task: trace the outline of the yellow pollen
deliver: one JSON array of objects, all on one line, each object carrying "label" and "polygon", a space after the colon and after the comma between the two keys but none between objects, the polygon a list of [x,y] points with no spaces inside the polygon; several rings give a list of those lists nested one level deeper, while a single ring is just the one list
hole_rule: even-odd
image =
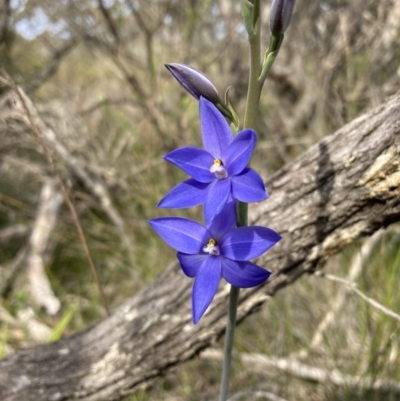
[{"label": "yellow pollen", "polygon": [[215,159],[213,163],[213,166],[218,167],[220,167],[222,165],[222,161],[219,159]]},{"label": "yellow pollen", "polygon": [[210,247],[212,247],[216,246],[217,243],[216,240],[215,240],[211,238],[210,240],[209,240],[207,245]]}]

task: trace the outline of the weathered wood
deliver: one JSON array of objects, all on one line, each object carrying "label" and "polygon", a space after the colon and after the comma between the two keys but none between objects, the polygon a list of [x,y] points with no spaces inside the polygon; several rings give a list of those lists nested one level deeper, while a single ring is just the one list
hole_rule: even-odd
[{"label": "weathered wood", "polygon": [[[250,219],[252,223],[269,226],[282,234],[283,240],[257,262],[275,272],[264,286],[241,292],[238,320],[242,320],[276,292],[319,266],[327,259],[361,236],[367,235],[400,219],[400,93],[379,107],[353,121],[334,134],[325,138],[293,162],[276,173],[267,183],[270,194],[270,200],[251,207]],[[191,284],[176,265],[169,269],[148,287],[116,309],[111,316],[94,327],[58,342],[21,351],[0,363],[0,397],[1,401],[116,400],[130,392],[149,385],[176,365],[183,363],[214,342],[224,331],[228,287],[222,285],[208,312],[195,327],[191,322],[190,298]]]}]

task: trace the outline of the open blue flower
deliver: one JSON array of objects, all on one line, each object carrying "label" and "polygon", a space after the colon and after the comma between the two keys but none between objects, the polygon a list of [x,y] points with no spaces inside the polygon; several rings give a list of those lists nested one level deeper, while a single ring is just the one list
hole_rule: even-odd
[{"label": "open blue flower", "polygon": [[264,184],[260,176],[252,169],[247,167],[256,144],[256,133],[250,129],[246,129],[240,132],[234,137],[225,119],[219,111],[209,100],[200,97],[200,114],[201,126],[204,149],[193,147],[183,147],[168,153],[164,158],[184,171],[192,177],[176,186],[159,202],[158,206],[165,208],[184,208],[204,204],[205,219],[207,223],[212,221],[213,217],[223,209],[230,196],[240,201],[247,203],[262,201],[268,197]]},{"label": "open blue flower", "polygon": [[[257,226],[235,228],[235,215],[229,205],[206,227],[189,219],[178,217],[164,217],[152,219],[148,222],[166,243],[178,251],[177,256],[184,273],[189,277],[195,277],[192,296],[193,323],[197,323],[203,315],[215,296],[221,277],[234,286],[241,288],[253,287],[263,283],[271,273],[248,260],[261,256],[282,238],[277,233],[268,228]],[[229,203],[234,205],[234,201]]]}]

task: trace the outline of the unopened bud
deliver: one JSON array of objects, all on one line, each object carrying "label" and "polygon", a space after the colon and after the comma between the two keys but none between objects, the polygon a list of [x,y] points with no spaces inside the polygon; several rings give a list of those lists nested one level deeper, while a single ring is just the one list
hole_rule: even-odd
[{"label": "unopened bud", "polygon": [[290,22],[294,7],[295,0],[273,0],[271,7],[270,16],[270,29],[273,34],[283,34],[286,30]]},{"label": "unopened bud", "polygon": [[217,90],[211,81],[206,75],[192,67],[183,64],[173,63],[170,64],[165,64],[166,67],[183,87],[194,97],[199,100],[201,96],[205,98],[215,104],[221,102]]}]

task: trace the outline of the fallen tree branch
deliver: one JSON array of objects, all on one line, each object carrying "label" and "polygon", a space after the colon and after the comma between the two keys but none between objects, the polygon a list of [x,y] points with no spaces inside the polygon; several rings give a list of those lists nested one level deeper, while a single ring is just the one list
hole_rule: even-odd
[{"label": "fallen tree branch", "polygon": [[[283,240],[257,262],[274,272],[271,277],[263,286],[241,291],[237,320],[242,320],[278,291],[296,280],[305,273],[313,271],[329,258],[360,237],[369,235],[381,228],[400,220],[400,93],[380,106],[357,119],[315,145],[293,162],[276,173],[267,183],[270,194],[270,200],[250,208],[250,222],[271,227],[282,235]],[[191,322],[190,298],[191,281],[183,276],[176,263],[151,284],[118,308],[107,318],[91,329],[60,341],[21,351],[0,363],[0,400],[5,401],[45,401],[69,400],[96,401],[117,400],[138,389],[148,387],[155,380],[176,366],[185,362],[216,341],[224,333],[228,285],[223,286],[217,294],[210,309],[195,327]]]}]

